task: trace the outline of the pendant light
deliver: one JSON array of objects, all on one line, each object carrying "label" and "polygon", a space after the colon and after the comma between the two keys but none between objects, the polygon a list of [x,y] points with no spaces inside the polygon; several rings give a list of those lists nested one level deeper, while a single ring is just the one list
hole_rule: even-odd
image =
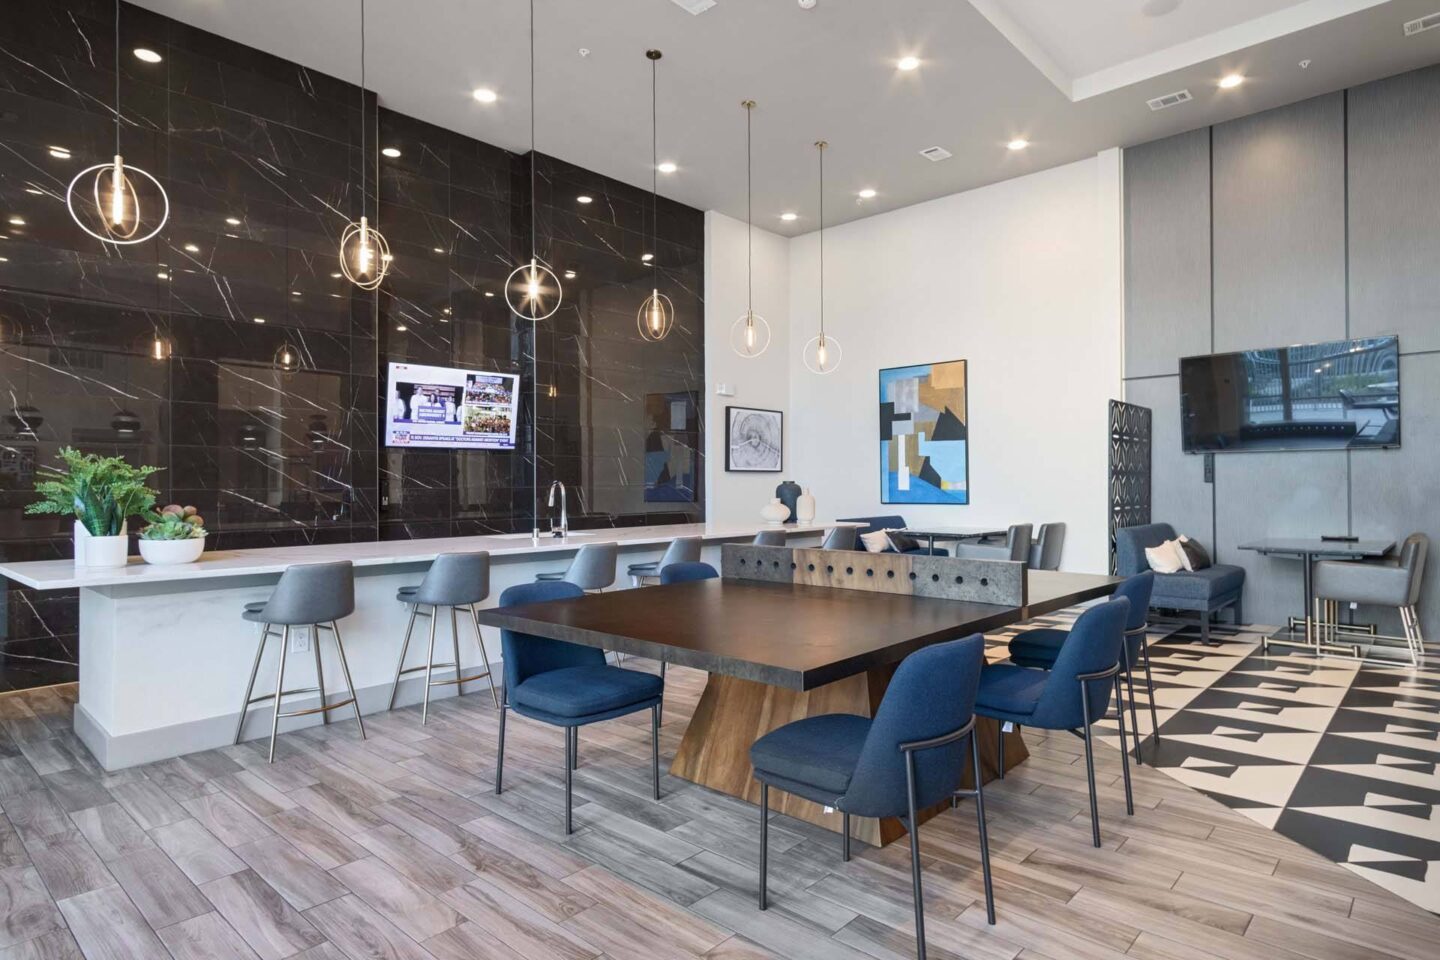
[{"label": "pendant light", "polygon": [[[120,3],[115,1],[115,152],[113,161],[92,166],[78,173],[69,184],[66,196],[67,207],[72,218],[87,234],[101,241],[117,245],[128,245],[142,243],[155,237],[166,224],[170,212],[168,195],[155,177],[143,169],[125,164],[120,149],[121,114],[120,109]],[[144,204],[137,183],[148,186],[146,192],[157,192],[159,201],[158,218],[151,219],[149,215],[154,212]]]},{"label": "pendant light", "polygon": [[530,228],[531,254],[529,262],[518,267],[506,278],[506,299],[513,313],[530,321],[541,321],[549,318],[559,309],[563,296],[563,289],[556,275],[538,256],[536,169],[535,29],[534,0],[530,0],[529,42],[530,98]]},{"label": "pendant light", "polygon": [[[657,272],[658,259],[652,251],[649,261],[652,275],[652,292],[642,303],[637,313],[637,326],[643,339],[654,343],[666,338],[673,327],[674,314],[672,300],[658,291]],[[652,66],[652,244],[658,248],[658,173],[657,64],[663,55],[659,49],[652,49],[645,52]]]},{"label": "pendant light", "polygon": [[819,309],[819,331],[817,336],[810,339],[805,345],[802,356],[804,364],[811,372],[821,375],[828,374],[838,367],[843,356],[840,342],[826,332],[824,316],[824,153],[829,144],[824,140],[815,142],[819,158],[819,268],[820,286]]},{"label": "pendant light", "polygon": [[747,156],[747,310],[732,324],[730,341],[733,350],[742,357],[749,358],[757,357],[765,352],[770,343],[771,333],[769,323],[753,310],[753,229],[751,120],[756,102],[748,99],[741,104],[746,111]]},{"label": "pendant light", "polygon": [[361,218],[349,224],[342,233],[339,250],[340,267],[346,278],[360,289],[369,291],[377,289],[383,281],[392,263],[392,259],[387,242],[381,233],[371,224],[367,215],[366,171],[369,166],[367,131],[368,125],[366,98],[366,25],[365,0],[360,0],[361,67],[360,92],[361,112]]}]

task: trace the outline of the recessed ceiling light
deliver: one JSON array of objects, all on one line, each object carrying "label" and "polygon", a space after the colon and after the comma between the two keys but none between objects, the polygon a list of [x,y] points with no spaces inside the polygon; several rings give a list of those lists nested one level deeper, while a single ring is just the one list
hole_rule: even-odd
[{"label": "recessed ceiling light", "polygon": [[225,222],[229,225],[234,226],[240,225],[242,221],[240,219],[233,217],[228,217]]},{"label": "recessed ceiling light", "polygon": [[200,252],[200,248],[198,245],[191,243],[184,244],[184,250],[190,253],[196,253]]},{"label": "recessed ceiling light", "polygon": [[490,298],[494,297],[494,293],[490,291],[485,291],[484,294],[485,297]]},{"label": "recessed ceiling light", "polygon": [[1020,151],[1026,149],[1030,144],[1028,140],[1023,138],[1015,138],[1007,143],[1007,148],[1012,151]]},{"label": "recessed ceiling light", "polygon": [[9,262],[8,258],[6,257],[0,256],[0,262]]},{"label": "recessed ceiling light", "polygon": [[15,226],[23,226],[27,223],[21,216],[13,216],[8,219],[8,224]]},{"label": "recessed ceiling light", "polygon": [[576,199],[578,203],[583,204],[589,204],[593,202],[593,197],[586,195],[579,195]]},{"label": "recessed ceiling light", "polygon": [[478,88],[473,91],[474,99],[482,103],[494,103],[498,98],[496,92],[488,88]]},{"label": "recessed ceiling light", "polygon": [[396,332],[407,332],[408,328],[405,324],[400,324],[395,327]]},{"label": "recessed ceiling light", "polygon": [[577,275],[574,270],[567,270],[564,274],[565,279],[575,279]]},{"label": "recessed ceiling light", "polygon": [[444,254],[444,249],[439,246],[432,248],[434,253],[440,254]]},{"label": "recessed ceiling light", "polygon": [[329,275],[333,278],[338,279],[342,278],[342,273],[338,272],[333,272]]},{"label": "recessed ceiling light", "polygon": [[673,174],[678,168],[674,162],[669,161],[665,161],[658,164],[657,168],[659,172],[666,174]]},{"label": "recessed ceiling light", "polygon": [[253,322],[257,324],[265,324],[266,322],[265,318],[261,317],[254,317]]},{"label": "recessed ceiling light", "polygon": [[451,308],[445,307],[442,312],[446,315],[450,315],[452,312]]},{"label": "recessed ceiling light", "polygon": [[157,278],[162,280],[166,280],[170,279],[169,275],[166,271],[161,271],[156,274]]},{"label": "recessed ceiling light", "polygon": [[399,148],[393,147],[385,147],[381,149],[381,154],[389,158],[399,158],[402,154]]},{"label": "recessed ceiling light", "polygon": [[780,219],[783,221],[790,222],[798,219],[798,214],[794,212],[785,212],[780,215]]},{"label": "recessed ceiling light", "polygon": [[132,51],[135,57],[147,63],[158,63],[162,61],[162,56],[157,52],[149,48],[141,47],[137,47]]},{"label": "recessed ceiling light", "polygon": [[644,253],[641,258],[642,262],[650,262],[653,258],[653,253]]},{"label": "recessed ceiling light", "polygon": [[902,71],[912,71],[918,68],[920,61],[918,57],[912,56],[904,56],[897,63],[897,67]]},{"label": "recessed ceiling light", "polygon": [[295,297],[302,297],[302,291],[298,290],[292,290],[291,295]]},{"label": "recessed ceiling light", "polygon": [[872,188],[864,188],[858,192],[858,197],[862,199],[869,199],[873,198],[877,195],[877,191]]},{"label": "recessed ceiling light", "polygon": [[1242,74],[1234,73],[1226,76],[1221,79],[1218,84],[1221,89],[1232,89],[1241,85],[1246,79]]},{"label": "recessed ceiling light", "polygon": [[48,149],[49,155],[55,158],[67,160],[71,158],[71,154],[68,148],[57,146],[50,146]]}]

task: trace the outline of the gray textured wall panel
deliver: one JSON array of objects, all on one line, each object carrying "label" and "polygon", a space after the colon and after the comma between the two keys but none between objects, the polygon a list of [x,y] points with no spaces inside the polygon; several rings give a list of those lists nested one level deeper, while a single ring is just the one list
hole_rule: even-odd
[{"label": "gray textured wall panel", "polygon": [[1125,150],[1125,282],[1126,286],[1125,375],[1132,377],[1176,373],[1178,356],[1210,353],[1210,134],[1206,128]]},{"label": "gray textured wall panel", "polygon": [[1440,168],[1440,66],[1364,85],[1349,91],[1348,141],[1349,145],[1350,273],[1351,332],[1353,336],[1399,333],[1403,351],[1440,350],[1440,192],[1436,189]]},{"label": "gray textured wall panel", "polygon": [[1214,208],[1214,307],[1215,351],[1222,352],[1340,339],[1345,333],[1345,228],[1344,95],[1335,93],[1213,127]]},{"label": "gray textured wall panel", "polygon": [[1170,377],[1128,381],[1126,385],[1126,401],[1152,409],[1152,520],[1172,524],[1178,531],[1196,539],[1213,552],[1211,487],[1203,482],[1203,457],[1183,454],[1181,450],[1178,377]]}]

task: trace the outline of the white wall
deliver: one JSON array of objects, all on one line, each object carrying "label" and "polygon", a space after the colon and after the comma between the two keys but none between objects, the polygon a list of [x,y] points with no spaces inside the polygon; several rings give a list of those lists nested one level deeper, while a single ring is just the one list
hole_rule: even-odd
[{"label": "white wall", "polygon": [[[757,358],[741,358],[730,347],[731,326],[746,310],[746,224],[710,210],[706,215],[705,269],[706,460],[707,520],[712,523],[757,521],[760,509],[772,498],[775,486],[792,472],[787,448],[784,474],[725,473],[725,407],[732,405],[784,410],[787,439],[790,435],[789,394],[789,240],[758,228],[753,231],[754,309],[771,325],[772,341],[767,351]],[[718,397],[715,390],[722,382],[734,388],[734,397]]]},{"label": "white wall", "polygon": [[[843,345],[844,363],[827,377],[806,370],[799,353],[818,323],[818,234],[793,239],[789,257],[790,331],[786,475],[814,489],[820,518],[898,512],[911,521],[958,525],[1066,521],[1065,569],[1104,571],[1107,565],[1107,400],[1121,395],[1122,295],[1120,152],[1112,149],[1092,159],[850,223],[826,231],[826,326]],[[878,368],[953,359],[969,360],[970,504],[962,507],[880,504],[877,377]],[[714,517],[729,516],[739,487],[711,487]],[[718,263],[732,255],[707,242],[707,254]],[[760,492],[746,489],[744,509],[758,505]],[[711,432],[712,450],[723,441],[723,430]]]}]

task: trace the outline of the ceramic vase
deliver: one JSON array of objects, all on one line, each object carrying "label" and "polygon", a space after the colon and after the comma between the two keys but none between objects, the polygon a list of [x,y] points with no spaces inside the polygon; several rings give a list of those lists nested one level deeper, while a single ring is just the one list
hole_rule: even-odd
[{"label": "ceramic vase", "polygon": [[790,514],[790,509],[777,498],[773,498],[761,511],[761,516],[768,524],[783,524]]},{"label": "ceramic vase", "polygon": [[815,498],[809,488],[805,488],[796,501],[795,514],[798,521],[805,524],[811,523],[816,515],[816,505]]},{"label": "ceramic vase", "polygon": [[784,522],[795,522],[797,516],[796,511],[797,500],[801,493],[801,487],[792,480],[785,480],[776,487],[775,495],[787,509],[788,513]]},{"label": "ceramic vase", "polygon": [[80,567],[123,567],[127,564],[128,542],[128,522],[122,525],[122,532],[116,536],[97,537],[90,534],[83,524],[77,520],[74,524],[74,546],[75,566]]}]

